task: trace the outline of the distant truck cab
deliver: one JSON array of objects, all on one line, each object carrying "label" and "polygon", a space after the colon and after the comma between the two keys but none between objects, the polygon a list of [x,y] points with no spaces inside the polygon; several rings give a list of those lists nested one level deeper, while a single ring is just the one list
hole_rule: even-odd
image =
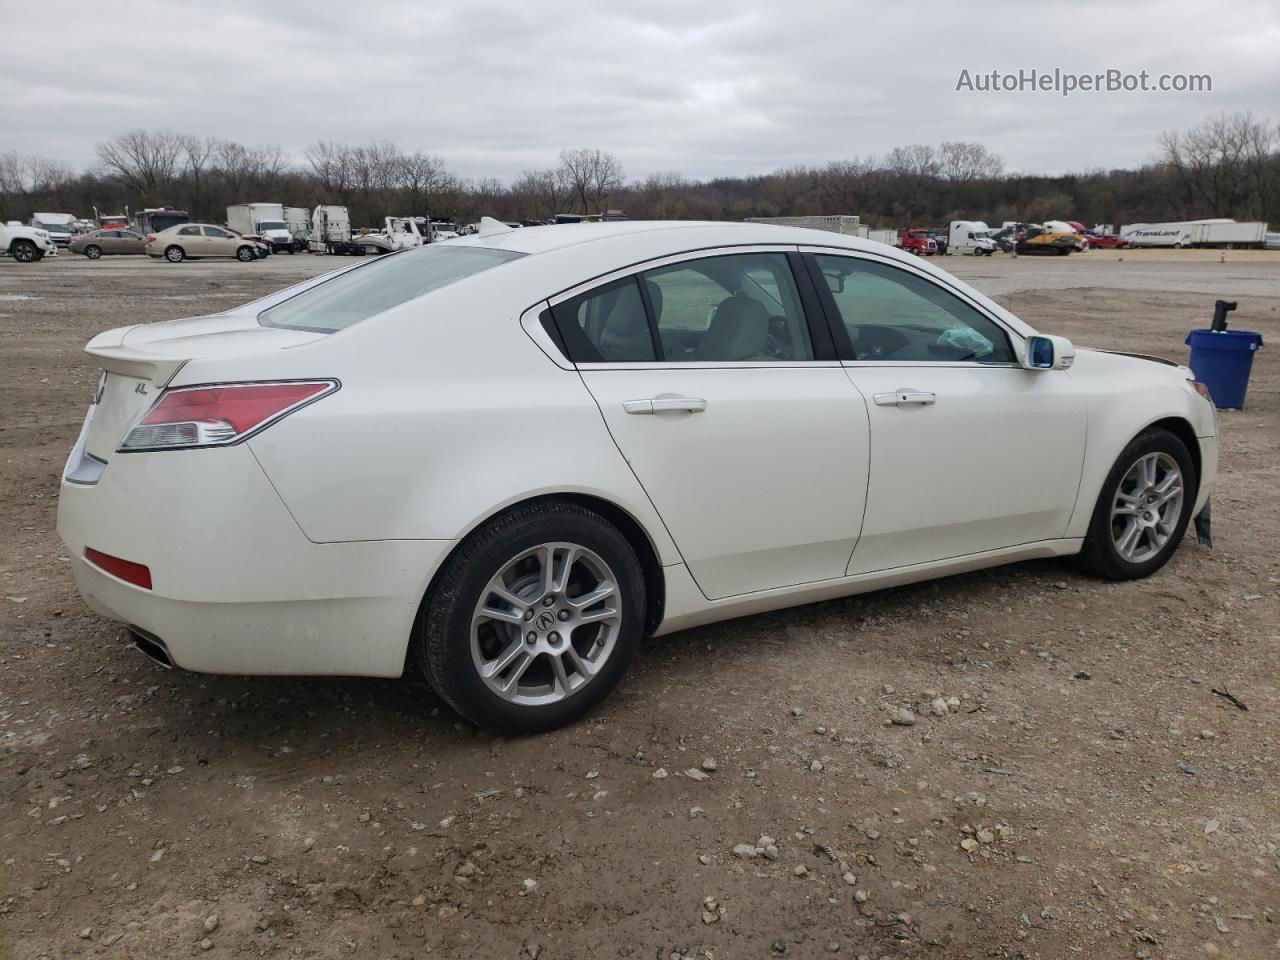
[{"label": "distant truck cab", "polygon": [[992,237],[992,230],[984,221],[967,221],[960,220],[951,222],[948,233],[948,251],[955,254],[971,254],[975,256],[989,256],[997,250],[997,242]]},{"label": "distant truck cab", "polygon": [[929,228],[908,228],[903,234],[900,248],[907,252],[922,256],[932,256],[938,252],[937,244],[931,236]]}]

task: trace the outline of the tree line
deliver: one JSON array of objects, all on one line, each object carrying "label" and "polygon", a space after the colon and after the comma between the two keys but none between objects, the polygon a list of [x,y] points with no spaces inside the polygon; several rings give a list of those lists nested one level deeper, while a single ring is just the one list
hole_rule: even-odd
[{"label": "tree line", "polygon": [[980,143],[952,142],[898,146],[883,155],[789,168],[762,175],[691,179],[673,171],[628,181],[618,156],[596,148],[563,149],[555,166],[524,172],[507,182],[495,178],[465,179],[436,154],[406,152],[390,141],[359,144],[317,141],[296,162],[275,145],[257,146],[164,131],[131,130],[96,145],[96,163],[81,172],[55,159],[10,151],[0,153],[0,220],[28,220],[35,211],[120,213],[127,207],[168,206],[188,210],[195,219],[221,221],[229,204],[269,200],[308,208],[322,202],[347,205],[354,225],[379,225],[386,215],[428,215],[472,223],[484,214],[508,221],[546,220],[560,213],[596,213],[617,208],[630,218],[736,220],[760,216],[859,214],[869,225],[896,227],[964,219],[1039,221],[1052,218],[1111,223],[1227,217],[1280,223],[1280,122],[1224,113],[1185,131],[1165,131],[1153,149],[1153,159],[1136,168],[1047,175],[1006,172],[1002,160]]}]

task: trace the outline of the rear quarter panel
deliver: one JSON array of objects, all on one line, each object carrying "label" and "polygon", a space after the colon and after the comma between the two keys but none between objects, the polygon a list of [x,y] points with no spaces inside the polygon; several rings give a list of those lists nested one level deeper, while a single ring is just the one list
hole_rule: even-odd
[{"label": "rear quarter panel", "polygon": [[289,417],[248,441],[249,445],[307,537],[317,542],[393,539],[456,539],[505,507],[535,495],[578,492],[604,498],[629,513],[647,531],[661,563],[679,563],[679,555],[638,482],[612,442],[597,406],[576,371],[561,369],[527,336],[518,320],[528,303],[520,283],[497,283],[481,274],[310,344],[270,355],[209,364],[194,362],[182,371],[182,381],[328,376],[341,380],[341,390]]}]

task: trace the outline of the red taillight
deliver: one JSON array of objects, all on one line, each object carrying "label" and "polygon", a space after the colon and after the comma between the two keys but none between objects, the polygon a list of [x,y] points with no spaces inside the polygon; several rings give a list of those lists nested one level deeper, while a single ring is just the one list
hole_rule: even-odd
[{"label": "red taillight", "polygon": [[158,239],[155,235],[151,235],[147,237],[147,242],[149,243],[154,242]]},{"label": "red taillight", "polygon": [[149,568],[145,565],[129,561],[103,553],[87,546],[84,552],[86,560],[108,573],[122,580],[147,590],[152,590],[152,580]]},{"label": "red taillight", "polygon": [[278,420],[299,408],[337,389],[338,383],[332,380],[298,382],[234,384],[166,390],[141,422],[130,431],[120,446],[120,452],[224,445],[236,442]]}]

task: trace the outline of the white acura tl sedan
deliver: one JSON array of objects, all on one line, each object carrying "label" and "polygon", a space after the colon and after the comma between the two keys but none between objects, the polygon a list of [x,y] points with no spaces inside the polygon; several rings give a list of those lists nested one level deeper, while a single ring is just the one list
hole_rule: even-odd
[{"label": "white acura tl sedan", "polygon": [[813,231],[756,224],[632,222],[510,230],[489,222],[479,235],[359,263],[223,314],[117,329],[93,338],[86,351],[105,371],[62,479],[58,524],[80,591],[93,609],[125,623],[141,649],[167,664],[210,673],[393,675],[420,668],[439,695],[474,723],[507,732],[548,729],[580,715],[614,688],[644,635],[1031,558],[1069,556],[1103,578],[1139,578],[1160,569],[1208,501],[1218,465],[1213,407],[1187,368],[1151,358],[1074,349],[1065,338],[1044,335],[942,270],[881,244]]}]

